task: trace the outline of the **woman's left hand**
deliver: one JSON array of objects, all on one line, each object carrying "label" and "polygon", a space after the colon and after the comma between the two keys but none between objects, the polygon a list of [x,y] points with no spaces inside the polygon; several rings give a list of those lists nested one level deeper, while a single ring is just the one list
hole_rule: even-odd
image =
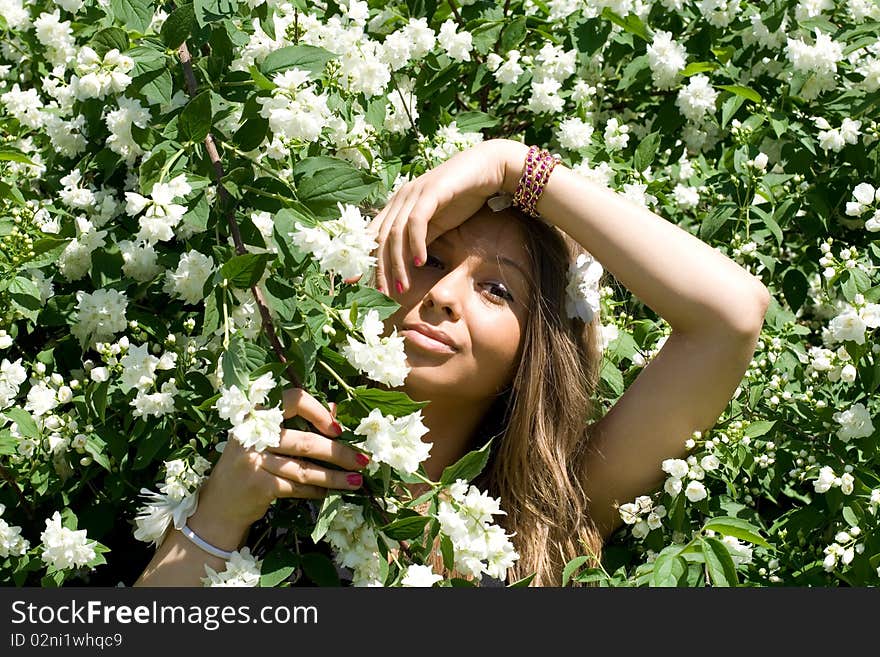
[{"label": "woman's left hand", "polygon": [[[486,200],[501,190],[505,174],[504,139],[491,139],[456,154],[446,161],[399,188],[384,207],[369,224],[368,231],[378,243],[376,251],[376,289],[389,295],[392,283],[399,294],[409,286],[408,263],[425,264],[427,246],[440,235],[460,225],[478,210]],[[358,277],[345,280],[349,283],[359,281]]]}]

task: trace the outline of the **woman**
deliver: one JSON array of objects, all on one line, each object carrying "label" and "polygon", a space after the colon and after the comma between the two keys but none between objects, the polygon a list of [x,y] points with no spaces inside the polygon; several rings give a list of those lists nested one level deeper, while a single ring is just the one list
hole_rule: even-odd
[{"label": "woman", "polygon": [[[662,460],[687,456],[685,442],[694,432],[709,429],[729,402],[752,357],[770,297],[763,283],[696,237],[559,164],[553,168],[536,200],[525,213],[512,207],[495,212],[484,204],[497,193],[516,194],[530,148],[514,140],[494,139],[476,145],[401,187],[369,226],[378,243],[375,285],[402,305],[385,325],[405,336],[407,363],[412,369],[401,389],[417,400],[432,400],[422,411],[433,447],[424,469],[434,481],[447,466],[495,434],[493,455],[478,484],[500,499],[508,514],[502,521],[521,557],[508,579],[536,572],[535,585],[559,585],[563,565],[574,556],[593,553],[598,560],[603,542],[621,525],[618,505],[658,489],[663,480]],[[318,432],[283,431],[280,446],[262,454],[251,453],[231,440],[202,490],[199,505],[188,526],[204,540],[226,551],[243,546],[250,524],[261,517],[275,497],[319,498],[330,488],[357,490],[365,463],[354,450],[331,439],[341,432],[330,411],[301,389],[289,389],[284,394],[285,416],[302,415]],[[594,256],[615,278],[666,320],[674,329],[662,348],[610,410],[591,425],[600,358],[596,317],[586,324],[565,314],[566,278],[569,264],[583,249]],[[218,571],[226,565],[172,529],[136,585],[198,585],[206,564]],[[346,471],[330,470],[296,458],[306,456],[340,466]]]}]

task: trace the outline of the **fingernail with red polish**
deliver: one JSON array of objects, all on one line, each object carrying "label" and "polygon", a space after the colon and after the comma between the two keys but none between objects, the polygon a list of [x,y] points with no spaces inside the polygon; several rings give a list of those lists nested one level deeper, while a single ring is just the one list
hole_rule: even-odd
[{"label": "fingernail with red polish", "polygon": [[421,265],[421,259],[418,257],[414,257],[414,259],[413,261],[415,266],[417,267]]},{"label": "fingernail with red polish", "polygon": [[358,474],[347,474],[346,478],[349,484],[356,487],[360,487],[363,483],[363,479],[362,475]]},{"label": "fingernail with red polish", "polygon": [[396,288],[399,294],[403,292],[403,285],[401,281],[396,281]]},{"label": "fingernail with red polish", "polygon": [[370,461],[369,457],[364,454],[358,453],[356,457],[357,462],[362,466],[366,466],[369,462]]},{"label": "fingernail with red polish", "polygon": [[336,421],[334,421],[331,425],[331,426],[336,433],[339,434],[343,433],[343,429],[340,424]]}]

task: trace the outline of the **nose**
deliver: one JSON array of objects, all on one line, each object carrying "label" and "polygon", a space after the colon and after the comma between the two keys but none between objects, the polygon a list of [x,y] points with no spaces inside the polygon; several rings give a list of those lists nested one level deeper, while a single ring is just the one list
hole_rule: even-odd
[{"label": "nose", "polygon": [[423,304],[429,308],[438,308],[451,320],[457,320],[461,315],[461,306],[470,285],[470,278],[464,262],[447,272],[430,287],[423,298]]}]

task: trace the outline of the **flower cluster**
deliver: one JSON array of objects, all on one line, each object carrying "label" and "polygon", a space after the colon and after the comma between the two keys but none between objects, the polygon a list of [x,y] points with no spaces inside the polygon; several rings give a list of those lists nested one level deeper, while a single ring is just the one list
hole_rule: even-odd
[{"label": "flower cluster", "polygon": [[205,566],[206,577],[201,579],[203,586],[210,587],[255,587],[259,585],[262,561],[255,558],[247,546],[238,551],[234,551],[228,561],[225,569],[219,573],[207,564]]},{"label": "flower cluster", "polygon": [[[381,575],[381,557],[378,547],[378,538],[376,530],[364,517],[362,506],[345,502],[341,502],[338,509],[332,519],[324,538],[334,549],[334,560],[340,566],[352,569],[353,575],[352,586],[382,586],[383,582]],[[387,538],[383,538],[390,549],[397,546],[396,542]]]},{"label": "flower cluster", "polygon": [[258,409],[258,406],[265,402],[270,392],[277,386],[271,373],[266,373],[250,382],[247,393],[234,384],[229,387],[221,386],[221,395],[214,405],[222,419],[229,420],[233,426],[229,433],[230,437],[235,439],[246,448],[252,448],[256,451],[261,451],[270,446],[279,446],[281,434],[281,426],[284,419],[283,412],[279,406],[269,409]]},{"label": "flower cluster", "polygon": [[331,274],[338,274],[344,279],[356,278],[362,275],[376,263],[376,258],[370,255],[379,245],[369,234],[367,230],[368,220],[361,213],[359,207],[349,204],[337,203],[340,213],[340,218],[321,222],[315,227],[308,227],[299,222],[295,223],[296,231],[288,233],[295,246],[314,257],[322,271]]},{"label": "flower cluster", "polygon": [[844,495],[849,495],[853,493],[855,480],[853,476],[848,471],[839,476],[835,474],[834,469],[830,466],[824,466],[820,468],[818,477],[813,483],[814,490],[818,493],[825,493],[833,487],[839,487],[841,491]]},{"label": "flower cluster", "polygon": [[195,512],[198,502],[198,490],[211,464],[201,456],[196,456],[191,465],[180,458],[165,463],[166,477],[158,492],[143,488],[140,493],[151,501],[141,507],[135,520],[136,528],[133,537],[159,546],[171,522],[177,530],[183,527],[187,518]]},{"label": "flower cluster", "polygon": [[[9,525],[1,516],[0,519],[0,557],[5,558],[11,556],[20,556],[26,553],[30,547],[29,541],[21,536],[21,527]],[[0,516],[5,512],[5,506],[0,503]]]},{"label": "flower cluster", "polygon": [[[393,327],[391,335],[383,337],[385,329],[377,311],[372,309],[366,313],[360,328],[364,341],[359,341],[351,335],[347,335],[347,344],[342,346],[340,351],[350,364],[371,379],[393,387],[402,385],[410,370],[406,363],[406,356],[403,337],[397,334],[397,327]],[[344,321],[348,322],[348,313],[343,313]]]},{"label": "flower cluster", "polygon": [[451,539],[454,549],[454,568],[465,574],[478,577],[484,573],[499,580],[505,580],[507,570],[520,558],[501,526],[493,524],[493,515],[505,514],[500,507],[500,500],[459,479],[448,488],[451,500],[441,499],[437,515],[442,532]]},{"label": "flower cluster", "polygon": [[[719,460],[714,454],[706,454],[697,465],[697,458],[691,454],[686,460],[678,459],[667,459],[662,462],[661,467],[669,476],[664,484],[664,490],[673,497],[681,492],[683,487],[685,494],[689,501],[696,502],[706,498],[708,494],[705,486],[702,482],[705,476],[705,472],[714,470],[721,466]],[[683,483],[684,477],[690,480],[685,487]]]},{"label": "flower cluster", "polygon": [[599,281],[604,271],[603,266],[588,253],[581,253],[574,262],[569,265],[565,308],[568,318],[579,318],[585,323],[589,323],[599,314],[600,306]]},{"label": "flower cluster", "polygon": [[367,437],[361,447],[372,456],[367,470],[373,475],[378,469],[380,463],[384,463],[401,472],[412,474],[429,455],[432,444],[421,439],[428,431],[422,422],[421,410],[399,418],[385,415],[378,409],[372,409],[369,415],[363,419],[353,433]]},{"label": "flower cluster", "polygon": [[137,239],[154,245],[157,241],[167,241],[173,239],[175,235],[174,230],[180,222],[187,210],[186,206],[175,203],[175,199],[182,198],[191,193],[192,188],[186,180],[185,174],[180,174],[167,183],[158,182],[153,185],[149,198],[134,192],[126,192],[126,213],[130,216],[141,215],[139,219],[140,230],[137,234]]},{"label": "flower cluster", "polygon": [[62,525],[60,513],[56,510],[52,517],[46,520],[46,527],[40,538],[42,545],[41,557],[46,564],[57,570],[63,570],[68,568],[85,566],[96,557],[95,542],[88,540],[86,530],[72,530]]},{"label": "flower cluster", "polygon": [[643,495],[636,498],[634,502],[629,502],[619,506],[618,513],[625,524],[632,525],[632,536],[638,539],[644,539],[651,530],[659,529],[662,525],[661,520],[668,514],[664,505],[654,505],[654,500],[649,496]]},{"label": "flower cluster", "polygon": [[867,231],[872,232],[876,232],[880,231],[880,186],[876,190],[870,183],[860,183],[854,189],[852,193],[854,201],[847,201],[845,213],[849,216],[861,216],[867,211],[874,209],[872,216],[866,221],[864,226]]}]

